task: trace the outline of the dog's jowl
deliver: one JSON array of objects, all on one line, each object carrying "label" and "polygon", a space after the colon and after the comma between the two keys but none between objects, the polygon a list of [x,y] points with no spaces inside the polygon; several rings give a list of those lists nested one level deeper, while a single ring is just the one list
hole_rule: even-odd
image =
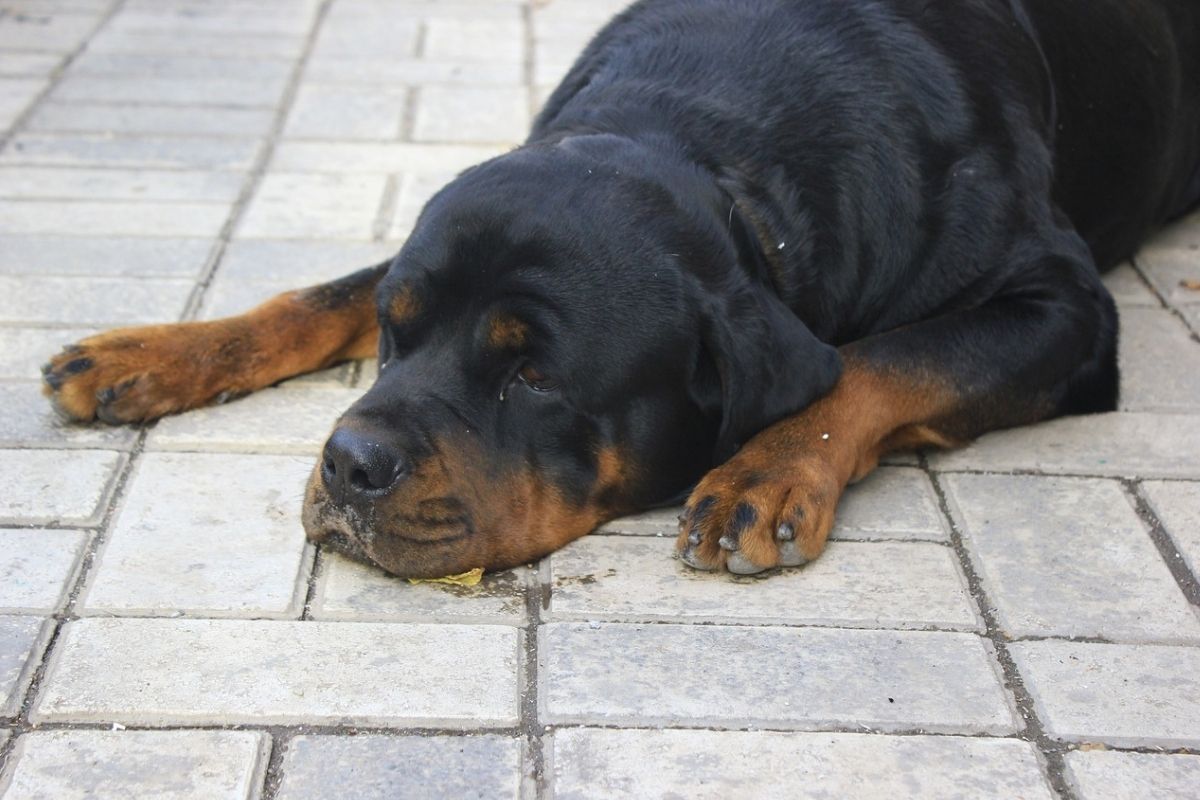
[{"label": "dog's jowl", "polygon": [[45,391],[67,417],[118,423],[147,420],[250,391],[339,360],[378,354],[379,380],[338,422],[308,484],[304,520],[308,535],[401,575],[424,576],[514,565],[541,556],[620,514],[687,499],[677,548],[693,568],[753,573],[818,557],[842,491],[892,449],[958,446],[988,430],[1115,408],[1117,312],[1098,275],[1129,255],[1156,226],[1200,202],[1200,4],[1188,0],[643,0],[600,31],[547,102],[523,147],[462,173],[431,200],[395,260],[326,285],[288,293],[238,318],[113,331],[69,347],[45,368]]}]

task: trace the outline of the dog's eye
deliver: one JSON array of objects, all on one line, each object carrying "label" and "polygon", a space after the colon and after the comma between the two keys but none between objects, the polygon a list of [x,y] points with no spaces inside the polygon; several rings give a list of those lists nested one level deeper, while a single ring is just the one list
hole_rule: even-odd
[{"label": "dog's eye", "polygon": [[550,392],[557,388],[557,383],[550,379],[534,366],[527,363],[518,371],[518,377],[523,384],[536,391],[541,392]]}]

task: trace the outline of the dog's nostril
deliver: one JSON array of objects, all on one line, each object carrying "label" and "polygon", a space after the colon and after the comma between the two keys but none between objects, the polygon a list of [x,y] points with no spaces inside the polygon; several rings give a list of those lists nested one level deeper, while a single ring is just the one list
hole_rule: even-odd
[{"label": "dog's nostril", "polygon": [[398,453],[385,443],[371,439],[353,430],[340,428],[331,435],[324,449],[322,464],[322,478],[337,500],[341,501],[353,496],[380,492],[391,487],[403,472],[403,462]]}]

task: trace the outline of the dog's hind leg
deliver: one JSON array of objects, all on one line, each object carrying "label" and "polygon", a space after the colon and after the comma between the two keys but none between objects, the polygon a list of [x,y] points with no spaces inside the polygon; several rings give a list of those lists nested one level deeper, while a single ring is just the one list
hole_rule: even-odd
[{"label": "dog's hind leg", "polygon": [[145,421],[255,391],[289,377],[323,368],[344,360],[376,355],[378,336],[374,292],[390,261],[324,284],[281,294],[241,315],[216,320],[117,329],[93,336],[67,347],[43,367],[43,391],[63,417],[80,421],[100,420],[114,424]]}]

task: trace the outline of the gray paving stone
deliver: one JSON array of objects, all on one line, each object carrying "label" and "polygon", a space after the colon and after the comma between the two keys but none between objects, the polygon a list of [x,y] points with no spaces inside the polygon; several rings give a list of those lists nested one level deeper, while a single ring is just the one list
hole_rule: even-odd
[{"label": "gray paving stone", "polygon": [[244,280],[219,274],[204,295],[202,306],[198,314],[198,319],[211,320],[242,314],[270,299],[282,293],[325,281],[308,278],[297,280],[293,278],[283,277],[267,280]]},{"label": "gray paving stone", "polygon": [[11,77],[42,77],[47,76],[51,73],[61,64],[64,59],[62,55],[47,53],[25,52],[0,52],[0,75]]},{"label": "gray paving stone", "polygon": [[294,6],[285,9],[286,13],[271,14],[261,5],[240,4],[232,8],[210,5],[200,11],[196,5],[183,9],[159,8],[125,9],[113,19],[108,27],[114,30],[138,33],[179,32],[225,33],[232,29],[247,34],[286,38],[302,38],[308,31],[312,7]]},{"label": "gray paving stone", "polygon": [[457,17],[438,17],[427,20],[423,54],[432,58],[495,61],[521,61],[524,57],[524,33],[520,19],[515,15],[506,19],[469,18],[465,15]]},{"label": "gray paving stone", "polygon": [[65,53],[75,49],[92,31],[99,20],[97,16],[88,14],[10,14],[0,17],[0,49],[21,51],[44,51]]},{"label": "gray paving stone", "polygon": [[36,275],[42,277],[60,275],[192,277],[198,275],[208,258],[214,244],[208,239],[153,237],[67,236],[39,235],[35,236],[0,236],[0,273]]},{"label": "gray paving stone", "polygon": [[1159,308],[1126,308],[1121,311],[1120,354],[1121,384],[1121,407],[1127,410],[1200,412],[1200,344],[1191,338],[1190,330],[1169,311]]},{"label": "gray paving stone", "polygon": [[419,20],[380,14],[368,17],[331,16],[322,26],[313,50],[314,57],[361,57],[366,56],[382,58],[397,57],[410,57],[414,55],[421,26]]},{"label": "gray paving stone", "polygon": [[418,141],[463,143],[482,142],[520,143],[527,135],[529,126],[529,103],[527,91],[520,87],[490,87],[426,86],[419,89],[415,116],[413,138]]},{"label": "gray paving stone", "polygon": [[963,535],[1004,633],[1011,636],[1101,637],[1116,641],[1200,642],[1200,620],[1163,563],[1142,522],[1116,482],[1099,480],[1013,476],[949,475],[944,480],[962,523]]},{"label": "gray paving stone", "polygon": [[237,173],[130,170],[89,170],[34,167],[7,167],[0,170],[0,196],[17,199],[45,198],[132,201],[178,201],[231,203],[237,199],[245,177]]},{"label": "gray paving stone", "polygon": [[1065,754],[1067,780],[1081,800],[1144,800],[1148,798],[1159,798],[1163,800],[1194,797],[1200,784],[1200,755],[1172,755],[1103,751],[1077,752]]},{"label": "gray paving stone", "polygon": [[260,58],[290,59],[298,56],[305,41],[299,38],[247,34],[228,30],[220,32],[179,31],[163,32],[122,30],[111,28],[102,31],[89,41],[88,49],[93,52],[144,53],[173,55],[188,54],[239,57],[251,52]]},{"label": "gray paving stone", "polygon": [[496,145],[462,144],[330,142],[283,141],[276,147],[271,164],[273,170],[284,171],[344,174],[361,173],[376,175],[391,173],[434,173],[457,172],[505,152],[511,148]]},{"label": "gray paving stone", "polygon": [[361,800],[390,800],[394,798],[518,798],[521,778],[521,747],[518,739],[492,735],[467,737],[451,736],[430,737],[365,735],[350,737],[301,735],[289,742],[283,765],[283,778],[278,795],[279,800],[322,800],[335,796],[352,797]]},{"label": "gray paving stone", "polygon": [[162,420],[149,437],[146,447],[151,450],[196,450],[247,453],[291,453],[305,455],[318,455],[337,418],[363,393],[356,389],[316,386],[290,386],[260,391],[223,405],[206,407]]},{"label": "gray paving stone", "polygon": [[158,800],[239,800],[256,795],[266,763],[269,740],[264,733],[245,731],[131,731],[61,730],[31,732],[19,737],[14,748],[15,763],[5,797],[35,800],[77,800],[100,798],[154,797]]},{"label": "gray paving stone", "polygon": [[212,616],[288,617],[298,615],[305,591],[302,569],[306,549],[299,522],[303,487],[312,467],[306,460],[285,457],[150,453],[141,457],[113,529],[97,557],[82,604],[86,613],[193,614]]},{"label": "gray paving stone", "polygon": [[202,170],[249,170],[262,144],[260,140],[250,138],[175,136],[116,136],[97,134],[22,133],[14,138],[0,153],[0,163],[26,165],[90,166],[193,169]]},{"label": "gray paving stone", "polygon": [[665,537],[674,538],[678,531],[678,517],[683,511],[683,506],[650,510],[644,513],[616,519],[604,524],[597,529],[597,533]]},{"label": "gray paving stone", "polygon": [[230,212],[230,204],[206,203],[132,203],[86,200],[0,200],[0,234],[31,235],[62,234],[133,236],[141,235],[183,237],[214,237],[219,233]]},{"label": "gray paving stone", "polygon": [[1200,649],[1192,647],[1082,643],[1059,641],[1036,641],[1011,644],[1010,651],[1036,704],[1037,712],[1050,736],[1065,741],[1102,741],[1116,746],[1161,747],[1195,747],[1200,741]]},{"label": "gray paving stone", "polygon": [[238,238],[345,238],[370,239],[387,180],[383,175],[347,175],[270,173],[263,178],[237,230]]},{"label": "gray paving stone", "polygon": [[391,233],[393,238],[400,239],[407,237],[415,225],[420,213],[428,201],[455,177],[455,171],[445,171],[426,174],[407,174],[402,176],[397,194],[395,216]]},{"label": "gray paving stone", "polygon": [[332,139],[396,140],[402,133],[406,93],[402,90],[387,90],[372,86],[360,87],[324,84],[302,86],[294,102],[283,134],[290,138]]},{"label": "gray paving stone", "polygon": [[952,550],[940,544],[833,542],[819,559],[801,569],[786,570],[767,579],[741,579],[693,570],[675,559],[673,540],[622,536],[586,536],[550,556],[552,594],[549,612],[557,619],[637,621],[702,621],[751,624],[835,625],[840,627],[979,629],[979,624]]},{"label": "gray paving stone", "polygon": [[158,79],[203,79],[227,81],[233,76],[245,81],[276,83],[287,80],[292,70],[291,62],[278,59],[214,57],[191,54],[150,54],[99,52],[88,50],[70,64],[69,76],[103,76],[140,79],[148,75]]},{"label": "gray paving stone", "polygon": [[463,587],[440,584],[413,584],[377,569],[328,552],[324,556],[312,605],[312,617],[320,619],[391,621],[525,624],[525,588],[533,579],[525,568],[486,574],[476,587]]},{"label": "gray paving stone", "polygon": [[47,85],[47,80],[39,78],[0,78],[0,125],[7,127],[14,123],[18,118]]},{"label": "gray paving stone", "polygon": [[1178,247],[1149,246],[1140,251],[1137,257],[1138,264],[1161,295],[1170,303],[1175,305],[1200,304],[1200,291],[1189,289],[1182,285],[1183,281],[1200,281],[1200,230],[1195,234],[1195,244]]},{"label": "gray paving stone", "polygon": [[272,107],[280,100],[285,86],[284,78],[241,80],[233,77],[219,78],[166,78],[141,76],[136,81],[123,77],[72,75],[59,82],[52,91],[51,96],[57,102],[83,101],[113,103],[143,103],[190,106],[199,105],[214,105],[240,107]]},{"label": "gray paving stone", "polygon": [[1142,484],[1141,489],[1178,549],[1179,553],[1194,576],[1200,576],[1200,484],[1181,482],[1147,482]]},{"label": "gray paving stone", "polygon": [[178,321],[192,288],[190,281],[159,279],[128,280],[93,277],[0,277],[0,320],[19,323],[64,323],[74,326],[83,325],[101,327]]},{"label": "gray paving stone", "polygon": [[938,501],[928,477],[921,470],[895,466],[879,468],[860,483],[848,487],[839,504],[830,538],[850,540],[916,540],[949,541],[948,529],[938,507]]},{"label": "gray paving stone", "polygon": [[926,800],[972,797],[1054,798],[1042,777],[1034,747],[1022,741],[935,736],[889,736],[837,733],[794,733],[751,731],[659,730],[608,730],[586,729],[555,730],[550,759],[554,796],[560,800],[580,798],[610,798],[687,797],[693,800],[737,798],[919,798]]},{"label": "gray paving stone", "polygon": [[1153,293],[1144,283],[1131,264],[1125,263],[1107,273],[1103,277],[1103,283],[1113,296],[1116,303],[1120,308],[1131,307],[1160,307],[1160,303]]},{"label": "gray paving stone", "polygon": [[85,532],[66,530],[0,529],[0,610],[4,613],[47,613],[58,610],[64,602],[80,556],[89,538]]},{"label": "gray paving stone", "polygon": [[89,524],[101,517],[104,502],[123,459],[121,454],[109,451],[93,450],[56,451],[19,449],[15,450],[0,450],[0,485],[6,488],[0,495],[0,523],[37,523],[54,522]]},{"label": "gray paving stone", "polygon": [[273,120],[273,110],[265,108],[242,108],[199,106],[192,107],[155,105],[151,104],[132,106],[93,104],[76,101],[60,103],[48,101],[39,105],[26,126],[27,130],[38,132],[89,132],[119,134],[182,134],[194,136],[254,137],[267,135]]},{"label": "gray paving stone", "polygon": [[[0,383],[0,447],[87,447],[126,450],[130,449],[137,437],[137,429],[129,426],[83,425],[64,422],[41,393],[41,384],[30,382]],[[41,354],[43,358],[50,356],[52,351]]]},{"label": "gray paving stone", "polygon": [[15,716],[20,709],[23,695],[45,644],[46,622],[41,617],[23,616],[2,616],[0,620],[0,704],[0,714],[6,717]]},{"label": "gray paving stone", "polygon": [[[82,328],[32,328],[0,326],[0,380],[13,380],[40,381],[40,366],[64,346],[94,333],[96,329]],[[0,250],[4,244],[0,242]]]},{"label": "gray paving stone", "polygon": [[656,726],[814,728],[844,726],[883,731],[916,729],[949,733],[1006,733],[1014,730],[1014,714],[985,640],[966,633],[651,624],[552,623],[539,630],[539,669],[541,717],[547,723]]},{"label": "gray paving stone", "polygon": [[1200,477],[1200,429],[1189,416],[1151,413],[1112,413],[1062,418],[1041,424],[988,434],[969,447],[960,450],[931,454],[930,463],[935,470],[1026,470],[1120,476],[1163,477]]},{"label": "gray paving stone", "polygon": [[97,721],[145,724],[330,724],[386,726],[451,726],[464,729],[516,725],[519,630],[505,626],[430,625],[340,622],[256,622],[236,620],[86,619],[65,624],[31,717],[37,721]]},{"label": "gray paving stone", "polygon": [[290,281],[293,288],[314,284],[338,278],[360,269],[377,264],[394,256],[400,247],[395,242],[360,242],[316,239],[310,240],[240,240],[229,243],[219,268],[220,278],[238,282],[255,281]]},{"label": "gray paving stone", "polygon": [[515,86],[524,83],[523,64],[517,61],[471,61],[455,59],[446,60],[391,58],[321,57],[318,53],[309,61],[306,72],[307,79],[333,83],[380,85],[418,85],[441,84],[480,86]]}]

